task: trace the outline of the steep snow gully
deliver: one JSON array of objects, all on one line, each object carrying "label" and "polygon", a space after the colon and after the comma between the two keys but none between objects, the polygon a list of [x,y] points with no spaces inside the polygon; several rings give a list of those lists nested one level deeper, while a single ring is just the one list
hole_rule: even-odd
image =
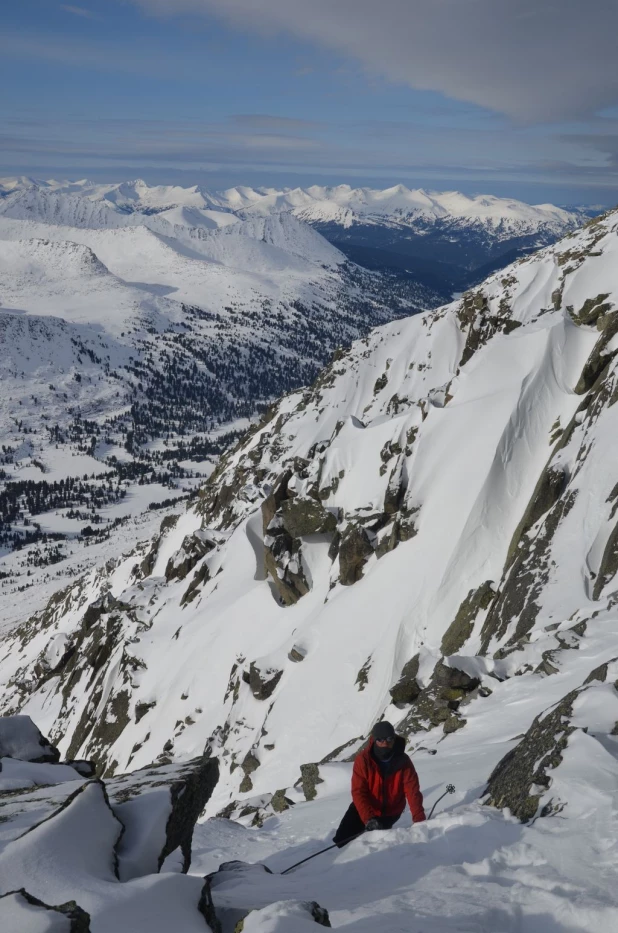
[{"label": "steep snow gully", "polygon": [[[561,933],[618,931],[618,472],[618,212],[612,212],[535,255],[514,264],[448,306],[379,328],[335,357],[312,386],[282,398],[223,456],[193,505],[180,516],[164,519],[159,535],[74,582],[25,623],[8,632],[0,646],[1,723],[17,723],[29,740],[1,746],[0,913],[5,928],[17,931],[197,930],[296,933],[320,924],[348,930],[423,933]],[[327,845],[349,800],[351,764],[376,719],[393,721],[415,763],[429,810],[450,781],[458,788],[426,823],[411,825],[409,812],[390,831],[369,833],[281,875],[283,870]],[[29,716],[47,737],[35,743]]]}]

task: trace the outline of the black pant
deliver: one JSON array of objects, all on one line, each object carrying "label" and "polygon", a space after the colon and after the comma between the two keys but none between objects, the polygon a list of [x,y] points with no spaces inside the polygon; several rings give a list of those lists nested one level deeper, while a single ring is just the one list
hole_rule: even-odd
[{"label": "black pant", "polygon": [[[353,837],[360,834],[364,831],[365,825],[362,820],[354,803],[352,803],[346,812],[333,838],[333,842],[339,847],[343,847]],[[383,815],[380,819],[383,829],[389,829],[397,822],[401,814],[395,816],[385,817]]]}]

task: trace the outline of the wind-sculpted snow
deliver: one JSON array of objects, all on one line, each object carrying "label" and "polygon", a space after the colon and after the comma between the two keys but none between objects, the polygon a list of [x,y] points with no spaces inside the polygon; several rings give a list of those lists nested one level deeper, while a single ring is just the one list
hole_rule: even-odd
[{"label": "wind-sculpted snow", "polygon": [[[465,924],[504,930],[517,921],[524,933],[536,933],[548,915],[558,931],[611,929],[615,901],[615,839],[612,795],[618,780],[616,662],[618,608],[616,531],[618,404],[618,214],[611,213],[558,244],[498,274],[447,307],[380,327],[335,357],[311,387],[284,397],[223,457],[193,506],[142,549],[84,577],[2,643],[3,710],[28,714],[68,759],[94,757],[108,775],[205,754],[218,757],[221,777],[205,811],[251,824],[251,832],[221,820],[207,821],[191,867],[211,871],[230,856],[281,870],[325,845],[349,798],[350,760],[382,715],[405,736],[430,804],[448,779],[458,784],[452,811],[433,824],[369,836],[305,869],[269,885],[263,898],[246,891],[256,929],[285,929],[286,917],[306,919],[286,903],[317,898],[335,925],[382,922],[382,929],[457,930]],[[229,881],[221,875],[212,887],[215,908]],[[517,907],[504,901],[504,888],[517,885]]]}]

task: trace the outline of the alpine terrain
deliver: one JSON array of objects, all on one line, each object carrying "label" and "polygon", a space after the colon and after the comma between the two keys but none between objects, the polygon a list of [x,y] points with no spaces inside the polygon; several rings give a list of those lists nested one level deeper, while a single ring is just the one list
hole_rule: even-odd
[{"label": "alpine terrain", "polygon": [[[465,930],[523,933],[617,930],[618,647],[618,212],[611,212],[490,277],[447,305],[383,324],[335,355],[311,386],[282,397],[225,453],[186,510],[165,517],[153,538],[76,578],[23,623],[7,625],[0,647],[1,754],[0,915],[8,929],[151,933],[202,930],[296,933],[327,925],[354,933],[453,933]],[[218,254],[212,280],[226,282],[225,247],[267,249],[245,226],[259,223],[269,249],[279,224],[318,252],[310,274],[299,256],[298,280],[343,285],[340,256],[292,213],[250,210],[213,232],[172,234],[141,223],[121,225],[121,188],[93,197],[30,188],[5,197],[0,229],[10,252],[30,224],[23,276],[33,303],[3,317],[19,334],[34,312],[67,354],[80,352],[87,381],[103,378],[105,367],[129,373],[139,340],[145,342],[135,381],[156,368],[148,328],[181,344],[186,324],[203,326],[187,265]],[[417,769],[428,812],[451,781],[456,787],[428,821],[411,825],[409,812],[389,831],[369,832],[282,875],[285,869],[327,846],[350,800],[351,761],[381,718],[394,723]],[[75,268],[96,302],[98,281],[120,291],[107,327],[96,331],[81,316],[82,301],[56,318],[51,272]],[[144,279],[146,265],[122,263],[142,250],[183,265],[178,278]],[[47,352],[52,338],[24,333],[28,354]],[[118,226],[87,226],[88,212],[110,212]],[[220,336],[229,350],[235,321],[233,304]],[[52,219],[73,204],[70,235]],[[51,388],[44,404],[56,421]]]},{"label": "alpine terrain", "polygon": [[101,543],[115,523],[188,494],[212,467],[214,457],[281,393],[311,381],[338,345],[352,341],[374,326],[437,304],[438,292],[385,274],[360,269],[308,225],[289,214],[242,218],[226,210],[171,205],[180,192],[127,186],[142,199],[128,211],[117,190],[117,201],[90,199],[87,188],[64,191],[32,184],[13,188],[0,199],[0,432],[0,553],[32,544],[28,567],[60,562],[69,555],[77,535],[90,544]]}]

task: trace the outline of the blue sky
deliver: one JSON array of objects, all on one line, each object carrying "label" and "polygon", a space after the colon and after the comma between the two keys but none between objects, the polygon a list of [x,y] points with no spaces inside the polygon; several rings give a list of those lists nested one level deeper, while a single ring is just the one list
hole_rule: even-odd
[{"label": "blue sky", "polygon": [[275,186],[342,183],[382,186],[394,184],[510,195],[537,202],[612,204],[618,202],[618,78],[614,75],[617,25],[613,1],[588,0],[586,18],[579,0],[440,0],[182,0],[85,0],[75,5],[46,0],[21,0],[5,4],[0,42],[0,173],[113,180],[140,176],[150,182],[199,183],[218,188],[238,184]]}]

